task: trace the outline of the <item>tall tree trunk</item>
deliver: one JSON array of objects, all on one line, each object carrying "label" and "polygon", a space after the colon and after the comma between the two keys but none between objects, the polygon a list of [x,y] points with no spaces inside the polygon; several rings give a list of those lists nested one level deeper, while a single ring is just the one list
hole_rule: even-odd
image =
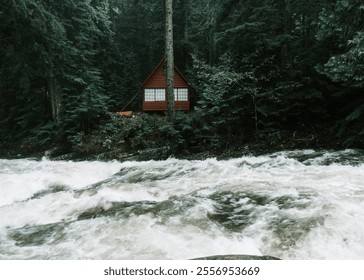
[{"label": "tall tree trunk", "polygon": [[166,95],[167,93],[168,115],[170,120],[174,120],[175,115],[174,100],[174,65],[173,42],[173,0],[165,0],[165,8],[166,13],[165,26],[165,48],[166,70],[166,80],[167,88]]},{"label": "tall tree trunk", "polygon": [[55,124],[57,124],[60,122],[61,104],[61,91],[56,79],[54,78],[46,78],[45,83],[45,93],[47,105],[46,104],[47,110],[50,114]]},{"label": "tall tree trunk", "polygon": [[254,115],[253,117],[254,121],[254,138],[258,137],[257,136],[258,130],[258,110],[257,106],[256,93],[252,93],[251,96],[253,105]]},{"label": "tall tree trunk", "polygon": [[209,48],[209,64],[212,65],[216,62],[216,41],[217,43],[216,37],[216,33],[215,26],[214,28],[210,30],[209,39],[210,43]]},{"label": "tall tree trunk", "polygon": [[[285,0],[284,3],[283,11],[282,30],[286,38],[288,38],[293,28],[292,16],[291,1],[292,0]],[[291,48],[290,43],[288,39],[285,39],[285,41],[281,49],[281,62],[283,69],[288,70],[290,69],[292,65]]]},{"label": "tall tree trunk", "polygon": [[189,16],[188,10],[189,4],[189,0],[184,0],[183,4],[184,14],[184,37],[185,43],[188,43],[189,39],[188,21],[188,14]]},{"label": "tall tree trunk", "polygon": [[184,0],[183,3],[184,16],[183,29],[183,40],[184,40],[183,44],[184,44],[182,56],[183,61],[182,62],[185,70],[190,68],[189,57],[188,52],[189,54],[189,27],[188,23],[189,9],[189,0]]}]

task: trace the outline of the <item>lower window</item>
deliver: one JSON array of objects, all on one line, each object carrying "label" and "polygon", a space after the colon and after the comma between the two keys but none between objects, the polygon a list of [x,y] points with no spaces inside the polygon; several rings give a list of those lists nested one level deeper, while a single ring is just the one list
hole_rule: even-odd
[{"label": "lower window", "polygon": [[174,95],[175,101],[188,101],[188,89],[186,88],[175,88],[174,91]]},{"label": "lower window", "polygon": [[147,101],[164,101],[166,100],[165,95],[166,97],[165,90],[166,89],[145,89],[145,95],[144,100]]}]

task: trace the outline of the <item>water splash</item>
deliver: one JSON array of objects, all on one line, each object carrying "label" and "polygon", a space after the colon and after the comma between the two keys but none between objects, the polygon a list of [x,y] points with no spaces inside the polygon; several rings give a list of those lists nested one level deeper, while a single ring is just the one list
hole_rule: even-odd
[{"label": "water splash", "polygon": [[258,157],[244,157],[220,161],[213,159],[194,161],[171,159],[163,161],[133,162],[76,162],[20,160],[0,160],[0,259],[187,259],[206,255],[239,254],[271,255],[285,259],[364,259],[364,224],[359,222],[364,215],[364,155],[361,151],[348,150],[337,152],[307,150],[282,152]]}]

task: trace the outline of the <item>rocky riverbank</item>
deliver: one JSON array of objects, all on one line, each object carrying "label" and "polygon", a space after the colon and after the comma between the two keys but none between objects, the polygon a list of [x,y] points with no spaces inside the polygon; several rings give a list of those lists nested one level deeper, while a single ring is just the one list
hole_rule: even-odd
[{"label": "rocky riverbank", "polygon": [[213,157],[224,159],[246,155],[257,155],[284,150],[303,149],[316,149],[336,150],[347,148],[343,141],[334,136],[330,130],[330,125],[324,125],[325,129],[316,130],[302,126],[292,129],[271,129],[261,130],[253,134],[249,129],[239,128],[239,130],[229,135],[220,135],[214,132],[204,129],[193,114],[187,115],[180,115],[178,120],[171,124],[165,116],[138,114],[129,119],[112,115],[97,127],[88,135],[79,134],[66,137],[55,134],[52,138],[46,140],[30,136],[17,141],[0,142],[0,158],[24,158],[28,157],[39,158],[45,157],[57,160],[117,160],[121,161],[130,160],[158,160],[173,157],[189,159],[202,159]]},{"label": "rocky riverbank", "polygon": [[123,145],[115,146],[111,149],[101,145],[96,145],[95,142],[102,142],[102,139],[85,141],[76,149],[66,149],[61,145],[53,144],[55,145],[42,146],[24,140],[20,143],[15,143],[10,146],[2,146],[0,153],[0,158],[40,158],[45,157],[55,160],[100,160],[104,161],[111,160],[128,161],[153,160],[162,160],[171,157],[196,160],[214,157],[221,159],[225,159],[247,155],[259,155],[283,150],[306,149],[312,149],[319,150],[324,149],[333,150],[337,150],[345,148],[342,144],[327,136],[322,134],[312,135],[301,135],[299,138],[297,132],[284,131],[280,133],[280,137],[272,138],[267,137],[247,142],[237,143],[227,146],[218,148],[210,145],[204,145],[183,149],[176,149],[176,146],[165,145],[158,147],[136,149],[134,148],[128,148]]}]

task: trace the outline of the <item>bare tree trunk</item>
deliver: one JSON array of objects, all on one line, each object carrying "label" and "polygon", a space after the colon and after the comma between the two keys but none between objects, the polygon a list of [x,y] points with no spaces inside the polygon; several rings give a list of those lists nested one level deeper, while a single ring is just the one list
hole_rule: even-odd
[{"label": "bare tree trunk", "polygon": [[185,0],[183,4],[185,5],[183,5],[184,13],[184,39],[187,44],[189,40],[188,20],[188,14],[189,16],[188,10],[189,4],[189,0]]},{"label": "bare tree trunk", "polygon": [[209,48],[209,64],[212,65],[215,63],[216,59],[216,41],[217,43],[216,36],[216,31],[214,27],[213,29],[211,29],[209,36],[210,45]]},{"label": "bare tree trunk", "polygon": [[168,115],[170,120],[174,120],[175,115],[174,100],[174,65],[173,42],[173,0],[165,0],[166,15],[165,24],[165,48],[166,70],[166,80],[167,88],[166,95],[167,93]]},{"label": "bare tree trunk", "polygon": [[[285,0],[284,3],[284,14],[282,30],[285,36],[289,36],[293,28],[292,21],[292,19],[291,0]],[[281,63],[285,70],[291,68],[292,61],[291,52],[291,48],[290,44],[288,42],[284,43],[281,49]]]},{"label": "bare tree trunk", "polygon": [[183,23],[183,42],[184,40],[182,51],[182,59],[184,70],[190,68],[189,61],[188,48],[189,50],[189,26],[188,22],[189,10],[189,0],[184,0],[183,3],[184,16]]},{"label": "bare tree trunk", "polygon": [[61,90],[55,78],[47,78],[45,82],[45,92],[46,98],[48,105],[46,105],[50,110],[51,117],[55,124],[57,124],[60,122],[61,104]]}]

